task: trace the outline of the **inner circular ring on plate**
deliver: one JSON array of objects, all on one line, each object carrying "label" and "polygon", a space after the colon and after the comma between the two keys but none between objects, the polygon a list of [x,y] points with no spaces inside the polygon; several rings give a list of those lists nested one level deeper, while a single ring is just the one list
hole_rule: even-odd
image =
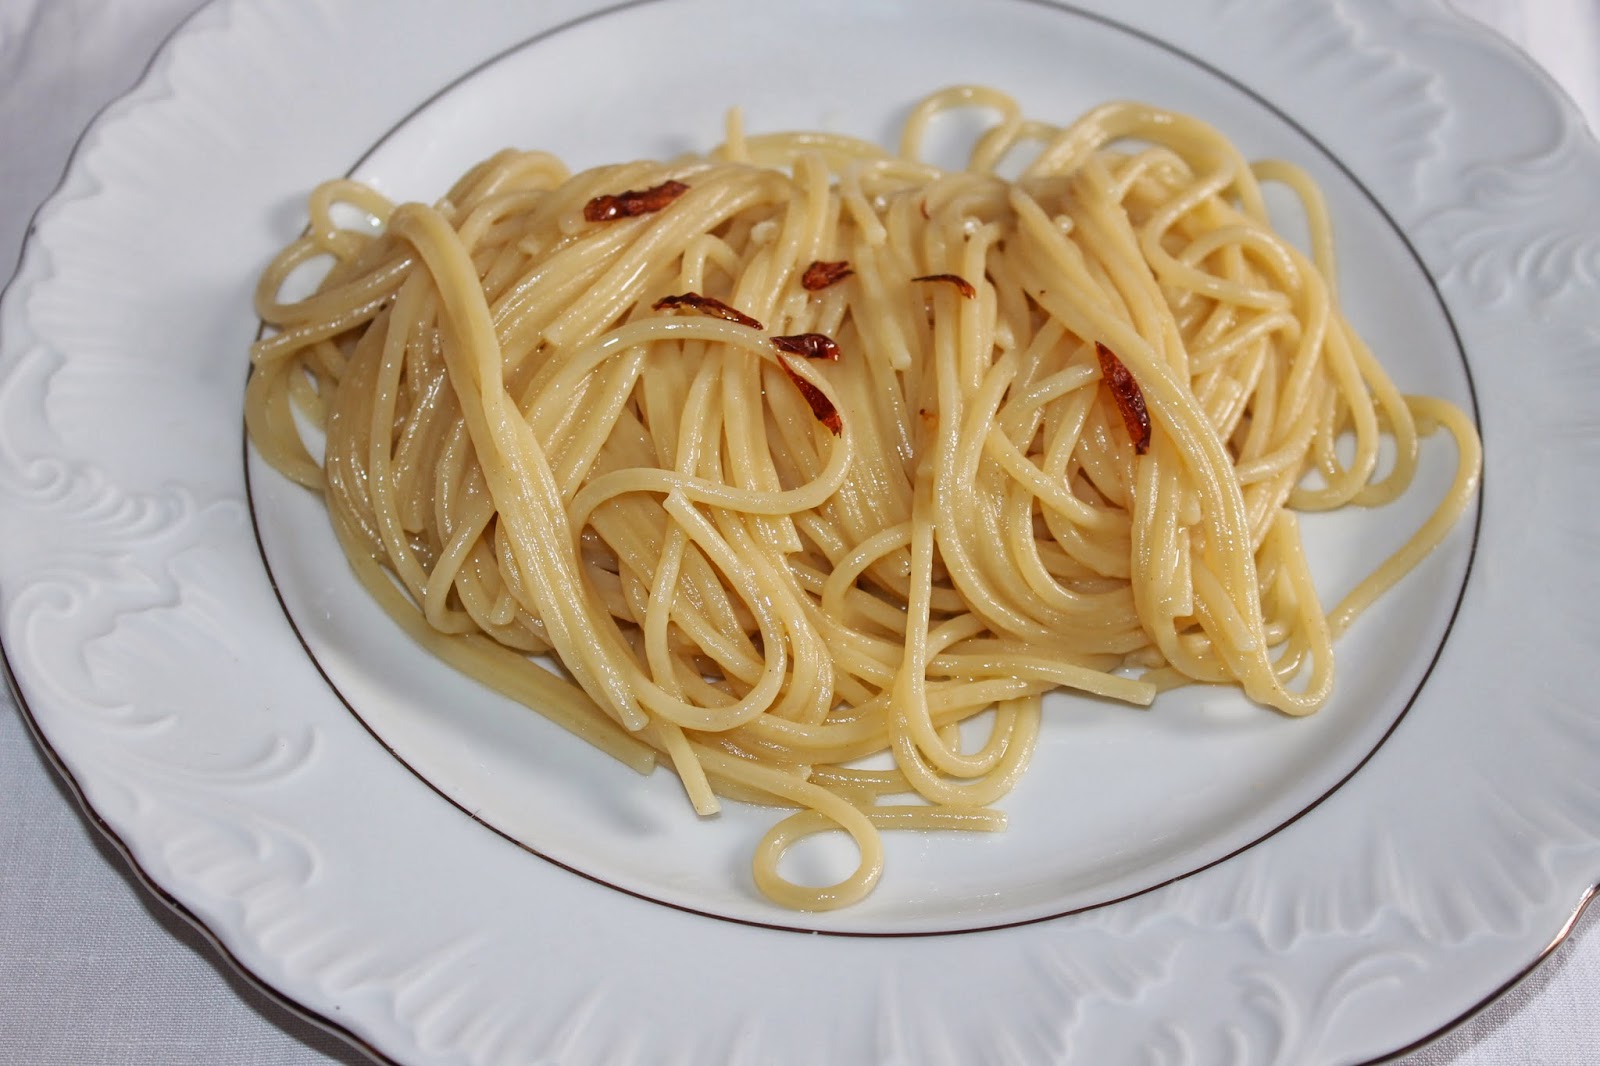
[{"label": "inner circular ring on plate", "polygon": [[[1198,687],[1161,694],[1152,710],[1134,710],[1064,693],[1048,697],[1039,745],[1025,778],[1002,803],[1010,824],[1003,834],[886,833],[886,873],[871,898],[845,911],[802,915],[774,906],[756,891],[749,869],[754,845],[781,813],[731,801],[715,819],[697,819],[670,770],[640,777],[532,712],[483,688],[424,653],[367,597],[346,565],[319,498],[274,473],[251,450],[246,463],[251,505],[264,558],[287,615],[328,684],[380,742],[431,787],[477,821],[542,858],[621,891],[707,916],[780,928],[855,935],[909,935],[965,932],[1039,920],[1125,899],[1222,861],[1296,819],[1357,772],[1418,697],[1452,624],[1474,554],[1476,507],[1447,541],[1361,619],[1337,646],[1337,690],[1319,714],[1295,720],[1252,704],[1235,690]],[[414,111],[364,155],[351,174],[396,199],[435,200],[470,165],[506,146],[551,150],[573,168],[708,149],[720,141],[726,108],[739,105],[750,132],[822,128],[893,145],[910,106],[927,93],[957,82],[990,84],[1017,98],[1025,114],[1061,125],[1107,99],[1132,98],[1192,114],[1218,127],[1250,158],[1283,157],[1300,165],[1322,184],[1340,247],[1342,308],[1404,392],[1437,394],[1475,412],[1469,371],[1446,308],[1414,250],[1374,197],[1311,135],[1240,84],[1171,46],[1103,18],[1038,0],[941,0],[863,5],[839,0],[763,11],[762,22],[783,32],[757,41],[742,33],[741,7],[730,0],[644,0],[581,19],[524,43],[472,71]],[[1415,487],[1388,507],[1302,517],[1306,550],[1323,602],[1333,602],[1421,524],[1448,484],[1455,459],[1448,442],[1427,440]],[[898,27],[909,17],[947,50],[898,48]],[[819,25],[852,30],[818,37]]]}]

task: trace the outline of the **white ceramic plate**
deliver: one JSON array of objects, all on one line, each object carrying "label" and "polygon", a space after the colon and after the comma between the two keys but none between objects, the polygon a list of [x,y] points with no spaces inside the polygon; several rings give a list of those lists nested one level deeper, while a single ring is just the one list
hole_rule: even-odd
[{"label": "white ceramic plate", "polygon": [[[146,878],[207,928],[246,972],[383,1055],[404,1062],[1341,1062],[1378,1057],[1438,1030],[1517,976],[1558,937],[1600,874],[1600,731],[1583,682],[1594,666],[1596,379],[1591,368],[1600,231],[1587,208],[1600,157],[1572,110],[1509,50],[1440,9],[1237,2],[1064,6],[1019,0],[754,5],[688,0],[623,5],[476,3],[446,22],[423,0],[377,5],[213,5],[173,40],[141,87],[97,122],[40,223],[0,316],[0,478],[4,644],[22,701],[48,747]],[[352,169],[397,196],[433,197],[468,163],[507,143],[554,149],[575,166],[712,144],[732,102],[754,129],[826,127],[887,139],[912,99],[959,80],[1003,86],[1035,114],[1064,120],[1105,97],[1134,96],[1207,117],[1253,154],[1291,157],[1324,182],[1342,241],[1342,291],[1349,312],[1405,389],[1445,395],[1478,413],[1488,455],[1482,508],[1340,646],[1340,692],[1322,715],[1292,723],[1216,693],[1183,693],[1142,714],[1061,698],[1002,838],[892,838],[889,874],[867,904],[835,915],[800,917],[768,906],[748,883],[748,851],[770,816],[741,808],[697,824],[667,774],[640,779],[418,655],[354,589],[315,501],[243,456],[238,440],[252,274],[301,223],[303,194],[319,179]],[[1330,599],[1421,515],[1449,471],[1448,445],[1435,441],[1413,503],[1313,523],[1308,535],[1319,584]]]}]

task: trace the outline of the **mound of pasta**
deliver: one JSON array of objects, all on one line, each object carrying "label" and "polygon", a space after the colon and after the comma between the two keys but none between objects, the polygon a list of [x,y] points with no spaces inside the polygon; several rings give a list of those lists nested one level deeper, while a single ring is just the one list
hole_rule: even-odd
[{"label": "mound of pasta", "polygon": [[[1333,641],[1350,620],[1443,537],[1475,490],[1479,445],[1470,419],[1442,400],[1402,396],[1338,310],[1326,213],[1313,182],[1285,162],[1247,163],[1226,139],[1197,121],[1132,102],[1103,105],[1063,129],[1027,119],[999,92],[962,86],[917,105],[898,153],[823,132],[748,136],[733,117],[725,145],[702,157],[602,167],[572,175],[550,154],[506,151],[469,170],[438,204],[392,204],[354,181],[331,181],[311,195],[309,228],[264,271],[256,300],[267,329],[255,347],[245,412],[253,445],[281,472],[320,492],[356,574],[404,628],[439,656],[638,769],[671,766],[697,812],[716,812],[719,796],[786,807],[753,856],[754,883],[774,902],[805,910],[845,906],[869,894],[883,869],[880,829],[1000,829],[998,802],[1030,761],[1045,695],[1059,688],[1144,706],[1163,688],[1194,682],[1238,686],[1253,701],[1293,716],[1316,711],[1333,687]],[[1442,426],[1456,439],[1456,484],[1410,543],[1330,611],[1320,602],[1305,561],[1295,513],[1386,502],[1408,488],[1422,436]],[[796,839],[833,829],[854,838],[860,865],[840,883],[811,887],[781,876],[778,861]],[[997,115],[960,172],[918,161],[930,125],[942,111],[971,106]],[[1270,180],[1298,192],[1313,235],[1307,256],[1271,228],[1260,185]],[[332,264],[312,296],[283,299],[289,275],[317,260]],[[351,207],[376,225],[341,227]]]}]

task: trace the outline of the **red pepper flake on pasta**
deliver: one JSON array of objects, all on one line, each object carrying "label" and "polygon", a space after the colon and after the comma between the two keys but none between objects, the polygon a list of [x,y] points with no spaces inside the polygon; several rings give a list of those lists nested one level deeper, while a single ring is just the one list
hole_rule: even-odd
[{"label": "red pepper flake on pasta", "polygon": [[1132,374],[1107,346],[1097,341],[1095,347],[1102,374],[1102,379],[1110,390],[1120,412],[1137,454],[1146,454],[1151,438],[1151,423],[1142,393]]},{"label": "red pepper flake on pasta", "polygon": [[718,299],[692,292],[681,294],[664,296],[653,305],[652,309],[657,310],[685,308],[761,331],[765,329],[762,323]]},{"label": "red pepper flake on pasta", "polygon": [[942,273],[915,277],[910,280],[917,282],[946,282],[954,285],[964,299],[973,299],[976,295],[976,291],[973,285],[964,278],[956,274],[948,273]]},{"label": "red pepper flake on pasta", "polygon": [[[837,409],[824,393],[794,370],[781,355],[778,361],[810,407],[814,415],[833,435],[838,436],[842,431],[842,419]],[[803,336],[821,336],[815,334]]]},{"label": "red pepper flake on pasta", "polygon": [[617,194],[608,194],[595,197],[585,205],[583,214],[586,221],[600,222],[633,217],[661,210],[688,190],[689,186],[677,180],[670,180],[644,190],[630,190]]},{"label": "red pepper flake on pasta", "polygon": [[803,334],[770,337],[771,343],[780,351],[803,356],[809,359],[824,359],[837,362],[840,356],[840,350],[836,342],[825,334],[817,333],[805,333]]},{"label": "red pepper flake on pasta", "polygon": [[809,264],[802,276],[802,287],[810,292],[824,289],[855,273],[847,261],[824,261],[818,260]]}]

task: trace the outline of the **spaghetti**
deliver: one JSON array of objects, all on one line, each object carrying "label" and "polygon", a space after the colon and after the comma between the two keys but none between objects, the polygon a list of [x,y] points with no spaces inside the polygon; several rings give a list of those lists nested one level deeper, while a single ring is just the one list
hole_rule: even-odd
[{"label": "spaghetti", "polygon": [[[1337,310],[1328,219],[1314,183],[1285,162],[1247,164],[1230,142],[1197,121],[1132,102],[1103,105],[1064,129],[1025,119],[1010,98],[964,86],[930,96],[913,110],[898,154],[822,132],[748,137],[733,119],[725,145],[703,158],[602,167],[571,176],[550,154],[506,151],[471,169],[437,205],[393,204],[353,181],[330,181],[310,197],[311,226],[264,271],[256,303],[269,332],[255,345],[245,413],[252,441],[275,468],[322,494],[355,573],[403,627],[438,655],[638,769],[670,765],[699,813],[716,812],[720,796],[793,808],[756,848],[754,881],[776,903],[807,910],[845,906],[866,896],[881,875],[883,828],[1000,829],[995,805],[1029,762],[1046,693],[1061,687],[1142,706],[1173,684],[1225,683],[1288,715],[1314,712],[1332,691],[1334,638],[1441,538],[1471,501],[1480,460],[1476,432],[1464,413],[1438,399],[1402,396]],[[1383,504],[1407,490],[1423,436],[1441,427],[1456,441],[1455,483],[1417,536],[1330,611],[1321,605],[1302,551],[1295,512]],[[804,836],[840,828],[856,841],[859,866],[837,885],[805,886],[780,875],[783,851]],[[929,125],[945,110],[976,106],[999,114],[959,173],[918,161]],[[1298,192],[1312,229],[1310,258],[1271,229],[1260,186],[1267,180]],[[332,264],[312,296],[282,299],[290,275],[315,260]],[[341,204],[373,217],[377,231],[340,227]],[[999,173],[1033,151],[1014,180]],[[562,677],[533,661],[549,652]]]}]

